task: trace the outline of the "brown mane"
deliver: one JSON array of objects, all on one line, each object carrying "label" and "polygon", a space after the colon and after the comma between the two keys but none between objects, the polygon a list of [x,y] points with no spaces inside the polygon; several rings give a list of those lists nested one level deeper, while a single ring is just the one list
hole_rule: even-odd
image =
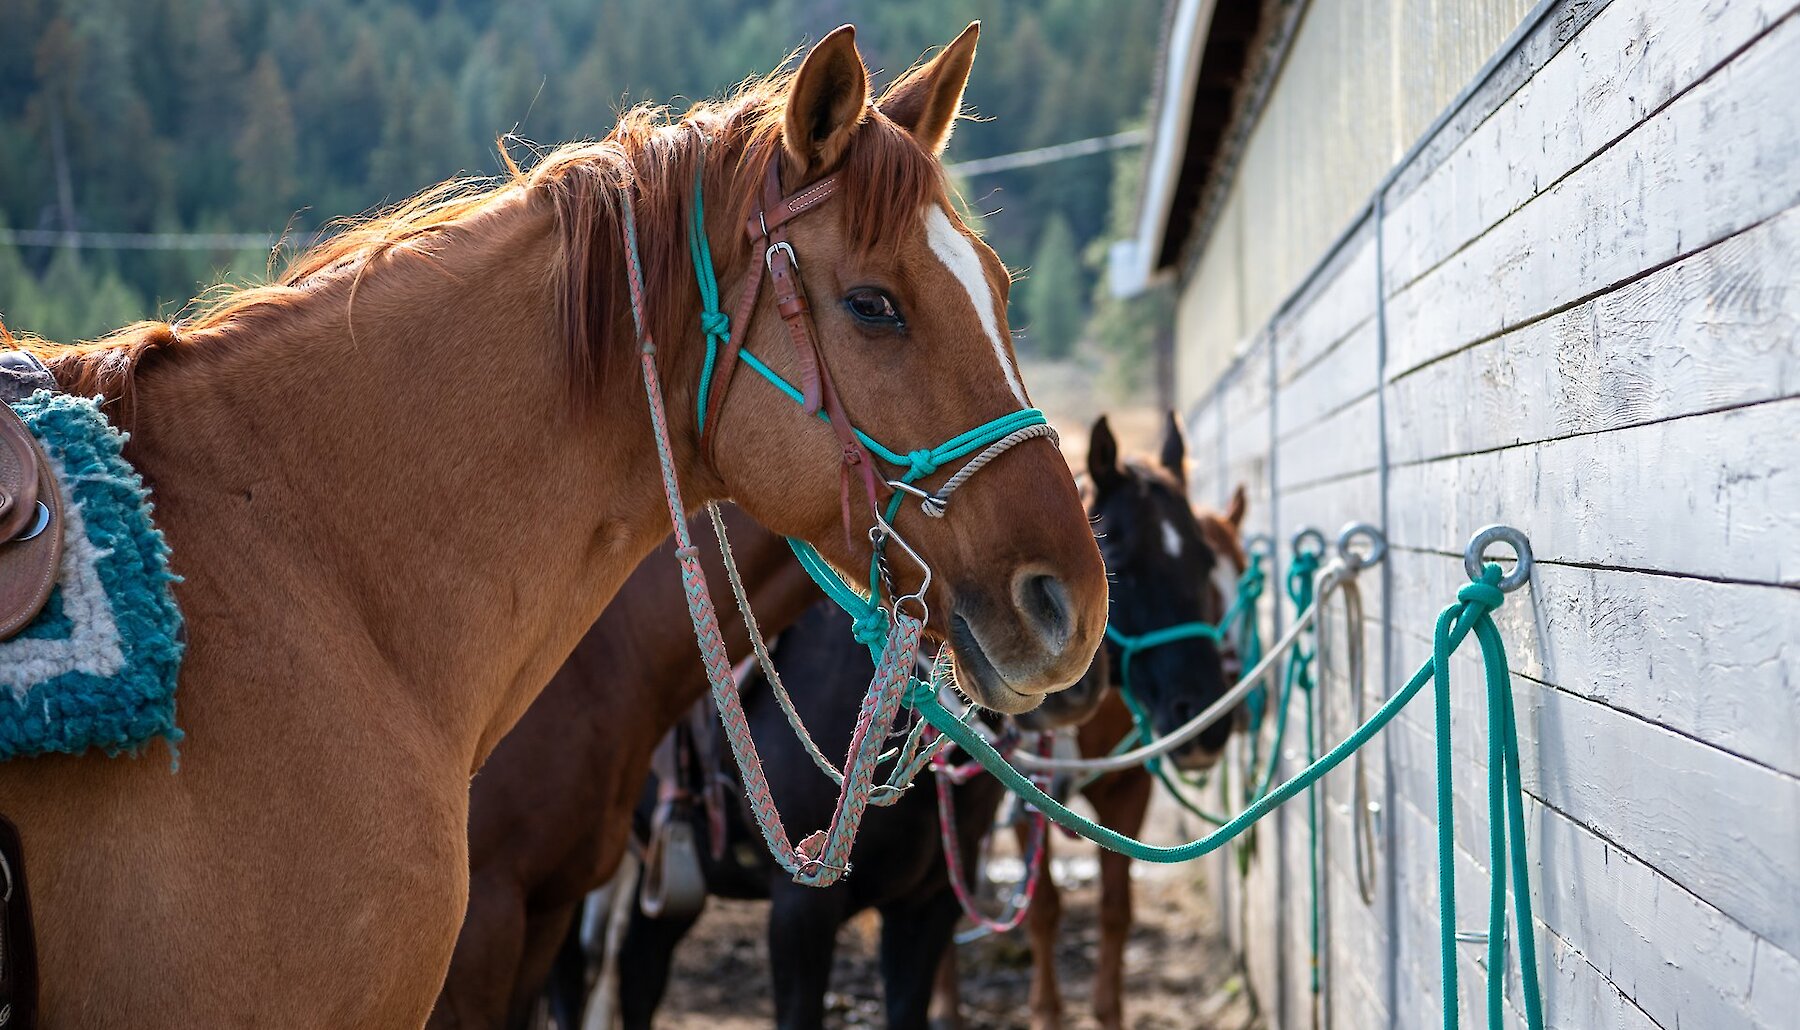
[{"label": "brown mane", "polygon": [[[696,163],[706,157],[705,196],[711,202],[715,237],[721,211],[735,228],[747,219],[767,162],[779,146],[791,71],[746,81],[722,99],[697,103],[677,119],[668,107],[644,103],[624,111],[608,137],[556,146],[524,169],[501,147],[508,173],[495,179],[449,179],[373,216],[339,222],[336,233],[293,256],[281,274],[269,285],[217,286],[203,295],[192,315],[171,322],[149,321],[129,325],[91,342],[61,345],[26,335],[16,338],[0,324],[0,345],[30,349],[49,363],[66,391],[108,397],[129,410],[134,374],[144,357],[188,345],[184,335],[254,318],[294,318],[308,295],[347,281],[352,312],[357,285],[379,259],[400,247],[462,227],[519,194],[554,205],[562,254],[558,305],[567,348],[571,392],[579,404],[591,403],[629,371],[628,310],[617,204],[622,186],[635,183],[634,203],[653,337],[669,343],[698,337],[698,294],[686,240]],[[865,254],[896,238],[924,206],[946,197],[941,166],[902,129],[872,106],[839,167],[841,218],[855,247]],[[727,230],[728,245],[713,251],[721,282],[731,282],[750,255],[744,234]],[[429,260],[429,249],[417,248],[409,256]]]}]

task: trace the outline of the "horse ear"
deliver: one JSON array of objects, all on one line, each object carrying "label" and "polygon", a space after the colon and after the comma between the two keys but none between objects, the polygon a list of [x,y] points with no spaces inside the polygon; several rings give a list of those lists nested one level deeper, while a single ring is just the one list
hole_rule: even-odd
[{"label": "horse ear", "polygon": [[1233,528],[1234,532],[1241,531],[1243,521],[1247,511],[1247,492],[1244,484],[1240,483],[1235,487],[1224,514],[1224,520]]},{"label": "horse ear", "polygon": [[948,142],[961,106],[961,100],[972,66],[981,25],[974,21],[934,58],[908,72],[885,93],[879,105],[883,114],[908,131],[929,154],[940,155]]},{"label": "horse ear", "polygon": [[1187,485],[1186,454],[1184,437],[1176,413],[1171,410],[1167,414],[1164,436],[1161,449],[1160,460],[1162,464],[1185,489]]},{"label": "horse ear", "polygon": [[1102,415],[1095,422],[1091,431],[1087,457],[1089,475],[1097,488],[1102,489],[1116,481],[1121,475],[1117,444],[1106,416]]},{"label": "horse ear", "polygon": [[844,25],[828,34],[810,51],[795,74],[786,102],[782,141],[789,158],[799,167],[802,178],[813,178],[843,158],[851,136],[868,110],[868,74],[855,43],[854,26]]}]

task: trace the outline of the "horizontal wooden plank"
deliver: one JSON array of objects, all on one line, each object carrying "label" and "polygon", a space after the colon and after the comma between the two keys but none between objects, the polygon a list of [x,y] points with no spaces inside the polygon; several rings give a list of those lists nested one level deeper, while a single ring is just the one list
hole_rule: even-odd
[{"label": "horizontal wooden plank", "polygon": [[1800,787],[1800,783],[1596,704],[1553,690],[1542,690],[1521,717],[1521,747],[1535,750],[1539,797],[1598,830],[1697,895],[1789,952],[1800,950],[1800,924],[1795,923],[1795,885],[1800,878]]},{"label": "horizontal wooden plank", "polygon": [[1363,328],[1372,328],[1376,307],[1375,251],[1372,233],[1364,232],[1349,242],[1334,262],[1330,278],[1305,297],[1275,327],[1278,384],[1289,384],[1351,333]]},{"label": "horizontal wooden plank", "polygon": [[1710,72],[1791,8],[1791,0],[1646,0],[1611,4],[1458,146],[1405,200],[1389,209],[1383,229],[1390,284],[1394,289],[1409,283],[1521,206]]},{"label": "horizontal wooden plank", "polygon": [[[1800,227],[1800,208],[1791,208],[1779,216],[1624,287],[1416,370],[1390,384],[1391,459],[1403,463],[1613,429],[1714,409],[1800,394]],[[1289,397],[1280,398],[1284,419]]]},{"label": "horizontal wooden plank", "polygon": [[1388,305],[1390,375],[1396,375],[1480,339],[1541,316],[1754,225],[1800,202],[1800,176],[1792,173],[1800,154],[1800,109],[1791,100],[1800,93],[1800,19],[1789,18],[1724,68],[1568,177],[1516,211],[1456,255],[1395,295]]},{"label": "horizontal wooden plank", "polygon": [[1347,406],[1295,432],[1280,443],[1277,461],[1278,487],[1285,491],[1374,470],[1379,460],[1381,432],[1377,396],[1369,391]]},{"label": "horizontal wooden plank", "polygon": [[1756,941],[1749,931],[1633,857],[1614,848],[1579,825],[1540,805],[1532,805],[1527,834],[1536,866],[1538,916],[1607,977],[1629,993],[1639,1007],[1664,1026],[1730,1027],[1757,1024],[1750,1006]]},{"label": "horizontal wooden plank", "polygon": [[1391,480],[1393,540],[1405,546],[1459,552],[1477,527],[1501,521],[1525,531],[1539,559],[1771,583],[1800,584],[1800,467],[1792,459],[1794,427],[1800,424],[1800,399],[1784,401],[1394,469]]},{"label": "horizontal wooden plank", "polygon": [[[1406,850],[1398,870],[1403,894],[1412,901],[1401,908],[1405,944],[1397,970],[1401,997],[1409,1002],[1399,1007],[1400,1026],[1434,1028],[1441,1024],[1437,907],[1437,871],[1434,847],[1435,830],[1431,819],[1409,806],[1398,815],[1401,835],[1419,845]],[[1658,1024],[1640,1009],[1619,986],[1607,979],[1585,956],[1540,922],[1538,926],[1539,966],[1547,1026],[1574,1028],[1618,1028],[1622,1030],[1658,1030]],[[1458,976],[1464,1026],[1485,1026],[1485,952],[1482,944],[1459,944]],[[1459,925],[1475,930],[1485,926],[1485,877],[1477,867],[1458,862]],[[1507,1026],[1521,1026],[1517,951],[1508,949]]]},{"label": "horizontal wooden plank", "polygon": [[[1765,989],[1771,994],[1795,990],[1794,974],[1779,966],[1780,951],[1646,864],[1614,848],[1580,824],[1528,798],[1527,835],[1533,860],[1532,881],[1541,953],[1553,954],[1559,949],[1579,954],[1658,1022],[1668,1026],[1777,1026],[1758,1014],[1753,961],[1763,948],[1776,953]],[[1462,925],[1476,925],[1482,917],[1487,888],[1485,814],[1458,795],[1458,899]],[[1415,767],[1400,818],[1423,836],[1434,823],[1427,813],[1433,797],[1430,769]],[[1408,842],[1414,851],[1397,858],[1412,868],[1408,878],[1435,887],[1436,868],[1429,835]],[[1413,897],[1409,910],[1423,920],[1435,921],[1435,898]],[[1409,729],[1402,734],[1431,748],[1424,734]],[[1508,985],[1516,1000],[1516,977]]]},{"label": "horizontal wooden plank", "polygon": [[[1615,710],[1517,676],[1514,685],[1525,785],[1534,796],[1612,841],[1726,915],[1792,953],[1800,942],[1800,925],[1794,921],[1794,883],[1800,883],[1800,818],[1800,782]],[[1482,766],[1481,752],[1461,752],[1461,741],[1485,739],[1479,714],[1458,717],[1459,765]],[[1430,655],[1426,639],[1398,633],[1395,650],[1416,662]],[[1457,677],[1467,688],[1457,694],[1479,697],[1473,659],[1459,655]]]},{"label": "horizontal wooden plank", "polygon": [[1260,338],[1239,363],[1235,365],[1229,378],[1222,381],[1221,395],[1226,405],[1226,419],[1229,432],[1236,431],[1258,413],[1266,413],[1269,400],[1269,341],[1265,336]]},{"label": "horizontal wooden plank", "polygon": [[1395,177],[1387,192],[1387,204],[1395,208],[1426,179],[1533,76],[1608,7],[1612,0],[1561,0],[1545,8],[1542,19],[1509,51],[1497,55],[1499,61],[1430,138],[1424,142],[1408,163],[1395,171]]},{"label": "horizontal wooden plank", "polygon": [[1757,940],[1752,973],[1749,1008],[1755,1026],[1772,1028],[1791,1026],[1800,1010],[1800,959],[1764,940]]},{"label": "horizontal wooden plank", "polygon": [[[1514,670],[1795,776],[1800,776],[1800,683],[1792,674],[1800,655],[1800,590],[1540,563],[1528,588],[1512,595],[1496,615]],[[1399,625],[1422,631],[1466,579],[1459,559],[1398,549],[1390,552],[1396,593],[1391,615]]]},{"label": "horizontal wooden plank", "polygon": [[1356,521],[1378,523],[1380,510],[1380,480],[1374,472],[1370,471],[1331,481],[1284,489],[1280,498],[1280,516],[1283,530],[1278,540],[1286,562],[1291,536],[1303,527],[1311,526],[1319,529],[1332,542],[1346,523]]},{"label": "horizontal wooden plank", "polygon": [[1371,322],[1365,322],[1281,388],[1277,408],[1277,436],[1286,439],[1355,401],[1374,392],[1379,380],[1376,326]]}]

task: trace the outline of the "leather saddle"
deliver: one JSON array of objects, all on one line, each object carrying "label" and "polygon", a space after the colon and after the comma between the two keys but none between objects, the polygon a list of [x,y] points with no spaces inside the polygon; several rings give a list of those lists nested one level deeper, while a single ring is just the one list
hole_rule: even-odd
[{"label": "leather saddle", "polygon": [[0,351],[0,642],[11,638],[32,621],[45,605],[57,576],[63,537],[63,501],[42,448],[10,405],[40,390],[57,390],[55,379],[37,358],[24,350]]}]

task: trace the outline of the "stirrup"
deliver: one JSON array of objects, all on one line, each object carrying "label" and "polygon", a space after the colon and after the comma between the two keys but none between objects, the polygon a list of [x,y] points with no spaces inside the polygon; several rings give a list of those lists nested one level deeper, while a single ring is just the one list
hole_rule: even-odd
[{"label": "stirrup", "polygon": [[708,892],[693,825],[687,818],[673,817],[663,822],[654,829],[644,855],[639,904],[643,914],[651,918],[691,918],[700,912]]}]

